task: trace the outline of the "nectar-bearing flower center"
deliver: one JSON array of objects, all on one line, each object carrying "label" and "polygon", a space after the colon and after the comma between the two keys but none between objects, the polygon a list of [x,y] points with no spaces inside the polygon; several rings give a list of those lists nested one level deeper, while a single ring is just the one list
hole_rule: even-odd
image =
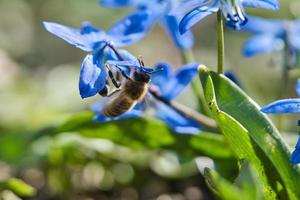
[{"label": "nectar-bearing flower center", "polygon": [[222,13],[226,20],[226,24],[235,29],[238,29],[247,22],[247,17],[246,19],[245,14],[241,1],[239,0],[220,0],[220,8],[222,11]]}]

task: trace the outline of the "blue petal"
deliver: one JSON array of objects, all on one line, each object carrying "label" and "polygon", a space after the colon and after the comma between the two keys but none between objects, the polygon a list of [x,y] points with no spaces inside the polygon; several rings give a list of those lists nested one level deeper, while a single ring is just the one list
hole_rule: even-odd
[{"label": "blue petal", "polygon": [[55,23],[49,22],[43,22],[44,25],[47,30],[51,33],[55,35],[69,43],[85,51],[93,51],[95,47],[96,44],[98,44],[105,39],[106,35],[102,30],[96,29],[91,25],[87,23],[83,24],[82,30],[80,30],[69,27]]},{"label": "blue petal", "polygon": [[[115,53],[115,52],[110,49],[108,49],[108,51],[106,55],[106,63],[109,64],[116,65],[120,62],[119,58],[120,59]],[[118,50],[119,56],[120,56],[122,60],[132,60],[136,59],[132,54],[125,50],[121,49]],[[123,71],[127,76],[131,76],[130,75],[131,68],[126,65],[118,65],[117,67]]]},{"label": "blue petal", "polygon": [[191,49],[192,48],[194,44],[194,40],[193,35],[191,31],[187,31],[183,34],[180,34],[179,29],[179,23],[180,21],[178,16],[171,16],[165,15],[167,16],[163,17],[161,21],[163,26],[171,37],[173,41],[177,48],[185,50],[187,49]]},{"label": "blue petal", "polygon": [[288,22],[292,25],[290,25],[292,30],[291,31],[299,34],[300,30],[300,19],[291,21]]},{"label": "blue petal", "polygon": [[113,42],[116,47],[122,47],[130,45],[142,39],[145,35],[153,26],[157,20],[157,19],[150,15],[150,13],[144,10],[140,10],[126,17],[118,22],[112,26],[108,32],[109,36],[111,37]]},{"label": "blue petal", "polygon": [[149,67],[147,67],[141,66],[141,65],[135,57],[134,56],[134,60],[119,61],[117,60],[107,60],[106,63],[112,65],[117,66],[115,67],[120,67],[122,70],[125,66],[125,68],[130,68],[128,69],[132,68],[134,70],[138,70],[148,73],[153,73],[154,71],[155,70]]},{"label": "blue petal", "polygon": [[179,30],[181,34],[185,33],[187,31],[193,26],[201,20],[207,16],[213,13],[215,11],[211,10],[203,11],[198,9],[194,9],[185,15],[182,19],[179,25]]},{"label": "blue petal", "polygon": [[82,35],[90,34],[92,33],[96,33],[100,32],[100,30],[89,22],[85,21],[87,22],[83,22],[81,25],[81,26],[80,30]]},{"label": "blue petal", "polygon": [[232,81],[241,88],[243,88],[241,83],[239,79],[232,71],[228,70],[227,69],[224,73],[224,75]]},{"label": "blue petal", "polygon": [[126,50],[122,49],[118,49],[118,53],[121,58],[118,57],[114,51],[109,48],[108,48],[109,50],[107,54],[107,55],[106,59],[109,60],[114,60],[118,61],[127,60],[125,61],[130,60],[137,60],[136,57]]},{"label": "blue petal", "polygon": [[177,71],[177,72],[173,78],[165,81],[165,86],[162,87],[161,95],[166,99],[169,100],[171,100],[175,98],[179,95],[181,94],[181,93],[192,80],[197,73],[198,71],[198,64],[188,64],[183,66]]},{"label": "blue petal", "polygon": [[107,60],[106,63],[110,65],[114,65],[124,67],[130,67],[139,68],[140,66],[139,62],[136,60],[128,60],[124,61],[116,60]]},{"label": "blue petal", "polygon": [[296,91],[299,98],[300,96],[300,79],[298,79],[296,85]]},{"label": "blue petal", "polygon": [[84,98],[90,97],[95,95],[105,87],[105,83],[107,74],[105,69],[102,63],[101,62],[103,58],[103,54],[98,55],[98,56],[88,54],[85,58],[81,66],[80,74],[79,87],[81,97]]},{"label": "blue petal", "polygon": [[101,122],[107,122],[120,120],[124,119],[135,118],[137,118],[144,114],[143,113],[142,111],[132,109],[132,110],[129,111],[117,117],[111,118],[109,118],[105,116],[101,113],[97,114],[93,119],[96,121]]},{"label": "blue petal", "polygon": [[249,57],[255,56],[255,55],[263,53],[267,53],[273,51],[274,49],[278,49],[282,47],[284,45],[283,42],[272,35],[262,34],[258,35],[256,35],[252,37],[247,41],[245,43],[243,48],[243,52],[244,56]]},{"label": "blue petal", "polygon": [[298,30],[298,32],[291,31],[288,38],[288,42],[291,48],[297,51],[300,51],[300,30]]},{"label": "blue petal", "polygon": [[184,14],[192,10],[201,6],[209,0],[190,0],[184,3],[179,6],[177,6],[173,9],[171,10],[169,14],[172,15],[179,15]]},{"label": "blue petal", "polygon": [[250,16],[248,16],[248,22],[243,26],[242,30],[247,32],[256,33],[269,34],[273,34],[279,36],[283,36],[284,34],[284,25],[283,21],[279,20],[273,20],[256,17]]},{"label": "blue petal", "polygon": [[272,103],[262,108],[261,111],[265,113],[281,114],[286,113],[300,113],[300,99],[285,99],[283,100],[279,100]]},{"label": "blue petal", "polygon": [[155,106],[156,112],[157,110],[156,117],[166,123],[174,132],[182,134],[193,134],[191,135],[199,134],[200,130],[200,126],[195,122],[185,117],[177,112],[171,108],[162,103],[156,103]]},{"label": "blue petal", "polygon": [[155,69],[163,69],[153,73],[153,74],[151,78],[151,84],[153,84],[159,87],[160,91],[166,91],[165,87],[167,86],[167,81],[171,80],[173,75],[172,68],[169,64],[165,63],[158,63],[157,65],[156,63]]},{"label": "blue petal", "polygon": [[132,54],[129,52],[125,50],[121,49],[122,50],[119,50],[120,55],[122,56],[123,60],[136,60],[136,57]]},{"label": "blue petal", "polygon": [[279,8],[279,2],[276,0],[242,0],[242,5],[247,7],[251,7],[258,8],[267,9],[278,10]]},{"label": "blue petal", "polygon": [[292,164],[299,164],[300,162],[300,138],[299,136],[297,143],[293,152],[292,152],[290,160],[291,160]]},{"label": "blue petal", "polygon": [[131,7],[139,5],[140,1],[141,0],[100,0],[99,3],[104,6],[110,8],[114,8],[127,7]]}]

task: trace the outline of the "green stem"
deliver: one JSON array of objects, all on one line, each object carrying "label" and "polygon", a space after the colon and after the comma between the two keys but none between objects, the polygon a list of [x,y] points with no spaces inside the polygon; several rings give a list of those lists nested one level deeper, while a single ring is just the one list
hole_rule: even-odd
[{"label": "green stem", "polygon": [[282,83],[281,94],[280,98],[285,98],[286,93],[289,81],[289,70],[291,69],[290,58],[290,49],[288,45],[289,45],[287,41],[285,42],[284,55],[284,61],[282,71]]},{"label": "green stem", "polygon": [[182,63],[184,64],[197,62],[196,61],[194,54],[192,50],[182,50],[184,51],[180,51],[181,55]]},{"label": "green stem", "polygon": [[218,69],[218,73],[224,73],[224,33],[223,20],[221,11],[219,10],[217,13],[218,31]]},{"label": "green stem", "polygon": [[[288,85],[289,85],[289,71],[291,68],[290,57],[290,50],[289,45],[287,41],[285,41],[284,55],[283,62],[281,78],[281,87],[280,92],[279,99],[283,99],[286,97]],[[284,117],[280,115],[279,117],[278,115],[278,129],[281,130],[282,130]]]}]

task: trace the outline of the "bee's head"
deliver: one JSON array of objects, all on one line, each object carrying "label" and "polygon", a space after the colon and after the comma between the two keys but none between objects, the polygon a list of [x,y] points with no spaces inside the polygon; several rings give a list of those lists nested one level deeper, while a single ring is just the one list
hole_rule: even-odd
[{"label": "bee's head", "polygon": [[139,71],[134,71],[133,74],[133,79],[136,81],[147,83],[149,83],[151,77],[150,74],[143,71],[137,70]]}]

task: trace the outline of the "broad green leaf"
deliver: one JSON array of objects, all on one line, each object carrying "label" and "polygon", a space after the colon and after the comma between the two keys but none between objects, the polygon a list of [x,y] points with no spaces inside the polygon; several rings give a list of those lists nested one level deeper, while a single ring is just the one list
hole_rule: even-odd
[{"label": "broad green leaf", "polygon": [[86,137],[107,139],[117,144],[123,145],[134,149],[145,148],[155,149],[160,148],[164,148],[181,153],[187,153],[191,155],[191,157],[203,155],[218,159],[233,159],[234,157],[232,152],[228,146],[227,142],[222,135],[208,132],[200,132],[197,136],[174,134],[163,122],[153,119],[145,118],[129,119],[104,123],[94,122],[92,118],[94,114],[90,112],[75,115],[59,126],[48,132],[42,134],[58,134],[64,132],[77,132]]},{"label": "broad green leaf", "polygon": [[94,114],[92,112],[88,112],[73,116],[73,117],[59,127],[58,127],[56,131],[57,133],[64,132],[78,132],[82,135],[88,137],[96,137],[101,138],[108,139],[115,142],[119,144],[126,145],[130,146],[134,148],[142,148],[146,146],[150,148],[157,148],[161,146],[173,144],[174,142],[174,137],[170,133],[168,127],[156,120],[146,119],[145,118],[129,119],[122,120],[105,123],[95,122],[92,118]]},{"label": "broad green leaf", "polygon": [[205,154],[211,157],[223,159],[228,157],[228,159],[233,158],[233,154],[228,144],[223,135],[218,134],[214,134],[206,132],[203,132],[197,136],[191,137],[190,142],[191,147],[192,147],[199,150]]},{"label": "broad green leaf", "polygon": [[260,112],[259,108],[253,100],[249,97],[237,86],[224,76],[208,70],[207,68],[202,67],[200,70],[200,77],[207,101],[225,137],[229,143],[232,149],[240,159],[247,159],[253,166],[258,173],[259,178],[262,182],[265,199],[274,199],[274,190],[276,190],[277,182],[281,183],[288,194],[289,199],[297,199],[300,195],[300,191],[298,188],[300,184],[300,177],[298,172],[298,168],[292,165],[289,160],[290,153],[286,145],[277,130],[266,116]]},{"label": "broad green leaf", "polygon": [[261,189],[262,189],[258,178],[253,169],[248,164],[244,162],[240,171],[240,175],[236,179],[234,184],[225,179],[216,172],[216,171],[206,168],[204,172],[204,175],[209,186],[212,190],[220,199],[229,200],[240,200],[242,196],[243,200],[262,200],[263,198]]},{"label": "broad green leaf", "polygon": [[22,181],[22,180],[14,178],[12,178],[0,183],[0,189],[3,190],[9,190],[13,192],[17,195],[21,197],[30,197],[35,195],[36,193],[36,189]]},{"label": "broad green leaf", "polygon": [[254,200],[259,200],[263,199],[263,197],[261,183],[257,174],[257,171],[254,170],[256,169],[252,167],[248,161],[244,160],[243,160],[239,175],[236,179],[235,182],[235,186],[236,186],[242,189],[243,192],[247,194],[245,195],[249,200],[256,199]]},{"label": "broad green leaf", "polygon": [[206,168],[204,172],[204,176],[206,180],[207,184],[210,188],[220,199],[227,200],[240,200],[242,196],[244,200],[244,196],[245,197],[243,193],[240,189],[236,187],[230,182],[223,178],[215,171],[208,168]]}]

